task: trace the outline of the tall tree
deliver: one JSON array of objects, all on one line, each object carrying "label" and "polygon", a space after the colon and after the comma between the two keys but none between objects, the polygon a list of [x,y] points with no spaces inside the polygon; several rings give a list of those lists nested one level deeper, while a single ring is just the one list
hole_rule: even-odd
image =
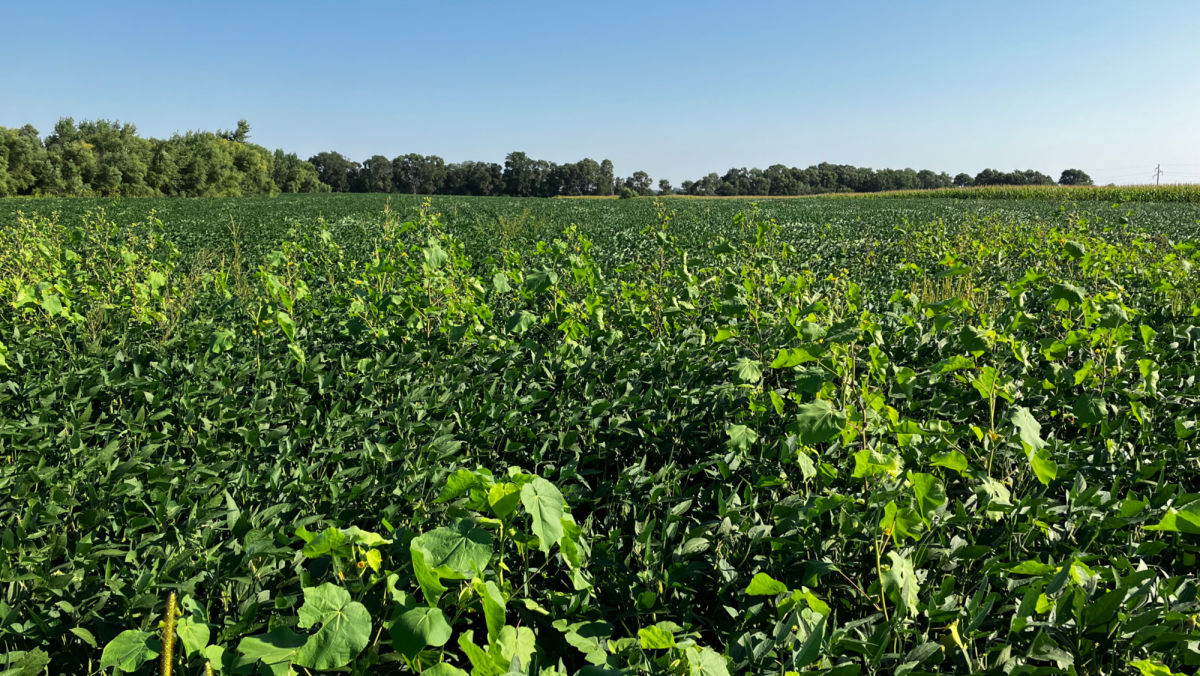
[{"label": "tall tree", "polygon": [[38,178],[46,173],[47,154],[36,129],[29,124],[19,129],[0,128],[0,158],[4,169],[0,184],[0,195],[33,195],[38,185]]},{"label": "tall tree", "polygon": [[351,184],[352,162],[339,153],[331,151],[326,151],[310,157],[308,161],[316,170],[319,180],[330,187],[333,192],[349,192]]},{"label": "tall tree", "polygon": [[274,153],[272,165],[272,180],[281,192],[292,193],[328,192],[331,188],[320,181],[316,169],[310,163],[300,159],[295,153],[286,153],[278,148]]},{"label": "tall tree", "polygon": [[615,171],[613,163],[608,159],[603,159],[600,164],[599,190],[598,194],[603,195],[610,195],[614,194],[615,186]]},{"label": "tall tree", "polygon": [[504,169],[505,194],[513,196],[532,196],[536,187],[536,174],[535,163],[523,152],[514,151],[505,156]]},{"label": "tall tree", "polygon": [[1071,168],[1063,171],[1060,176],[1058,183],[1062,185],[1080,185],[1087,186],[1094,185],[1093,181],[1090,176],[1080,169]]},{"label": "tall tree", "polygon": [[374,155],[363,163],[362,175],[363,179],[363,185],[365,192],[380,193],[389,193],[394,191],[395,185],[393,178],[393,162],[383,155]]},{"label": "tall tree", "polygon": [[634,190],[640,195],[651,195],[652,178],[645,172],[640,170],[633,173],[626,182],[626,185]]}]

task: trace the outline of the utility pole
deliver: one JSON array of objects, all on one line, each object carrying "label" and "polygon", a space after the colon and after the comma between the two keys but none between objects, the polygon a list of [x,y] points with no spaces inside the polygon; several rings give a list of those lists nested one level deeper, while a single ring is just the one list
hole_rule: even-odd
[{"label": "utility pole", "polygon": [[1156,186],[1160,186],[1161,174],[1162,176],[1161,164],[1157,164],[1155,169],[1154,174],[1156,181]]}]

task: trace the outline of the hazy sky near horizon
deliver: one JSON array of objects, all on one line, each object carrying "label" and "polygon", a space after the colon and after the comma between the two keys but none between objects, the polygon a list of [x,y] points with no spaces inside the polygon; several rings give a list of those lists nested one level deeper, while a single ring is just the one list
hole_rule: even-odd
[{"label": "hazy sky near horizon", "polygon": [[4,9],[0,56],[0,126],[35,125],[44,135],[61,116],[134,122],[142,134],[161,137],[193,129],[232,128],[240,117],[250,120],[252,141],[305,156],[334,149],[355,160],[413,152],[499,163],[513,149],[556,162],[610,158],[623,177],[639,169],[676,183],[733,167],[806,166],[824,161],[882,168],[926,168],[953,173],[1034,168],[1056,177],[1066,167],[1084,168],[1098,183],[1152,183],[1151,170],[1161,162],[1166,182],[1200,182],[1200,3],[1193,0],[1061,2],[658,2],[226,2],[14,2]]}]

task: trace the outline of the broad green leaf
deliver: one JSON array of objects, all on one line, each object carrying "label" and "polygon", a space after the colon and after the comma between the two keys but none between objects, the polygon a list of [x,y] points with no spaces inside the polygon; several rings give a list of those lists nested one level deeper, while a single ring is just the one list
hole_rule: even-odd
[{"label": "broad green leaf", "polygon": [[496,293],[506,293],[512,290],[509,283],[509,279],[507,274],[503,272],[496,272],[492,278],[493,288]]},{"label": "broad green leaf", "polygon": [[430,269],[438,269],[448,261],[449,257],[446,252],[434,238],[430,238],[426,246],[423,250],[425,261]]},{"label": "broad green leaf", "polygon": [[343,667],[356,657],[369,643],[372,625],[370,615],[365,606],[352,600],[347,590],[331,583],[325,583],[319,586],[303,588],[304,602],[298,612],[300,628],[312,628],[320,623],[321,627],[298,651],[293,661],[300,666],[325,670]]},{"label": "broad green leaf", "polygon": [[886,455],[871,449],[862,449],[854,454],[855,466],[852,476],[856,478],[868,478],[879,475],[898,476],[904,467],[900,458],[891,454]]},{"label": "broad green leaf", "polygon": [[1130,662],[1129,665],[1137,669],[1142,676],[1174,676],[1174,672],[1160,661],[1156,660],[1141,660]]},{"label": "broad green leaf", "polygon": [[1056,478],[1058,467],[1048,450],[1043,448],[1030,452],[1028,455],[1031,467],[1039,481],[1043,484],[1047,485]]},{"label": "broad green leaf", "polygon": [[496,516],[502,519],[512,513],[520,503],[521,488],[519,484],[511,482],[501,482],[493,485],[488,491],[487,497],[489,505]]},{"label": "broad green leaf", "polygon": [[654,625],[640,629],[638,633],[640,644],[643,649],[667,649],[676,646],[675,637],[671,631],[665,630],[661,625]]},{"label": "broad green leaf", "polygon": [[473,667],[471,672],[472,676],[499,676],[507,671],[507,663],[499,664],[494,656],[475,645],[473,641],[474,630],[469,630],[459,636],[458,643],[459,647],[467,656]]},{"label": "broad green leaf", "polygon": [[456,498],[476,487],[484,485],[484,480],[477,472],[465,468],[457,470],[449,475],[443,488],[440,492],[437,499],[438,502],[446,502]]},{"label": "broad green leaf", "polygon": [[1021,563],[1008,569],[1010,573],[1025,575],[1036,575],[1040,576],[1055,572],[1058,568],[1035,560],[1029,560]]},{"label": "broad green leaf", "polygon": [[382,556],[378,549],[371,549],[366,552],[363,561],[374,571],[378,573],[380,570],[382,562]]},{"label": "broad green leaf", "polygon": [[984,401],[990,401],[994,399],[1002,399],[1012,402],[1012,396],[1009,392],[1009,387],[1012,379],[999,373],[993,366],[982,367],[979,372],[971,381],[972,386],[977,390]]},{"label": "broad green leaf", "polygon": [[1027,453],[1044,447],[1045,443],[1040,436],[1041,425],[1032,415],[1028,409],[1022,406],[1014,407],[1010,416],[1010,420],[1014,426]]},{"label": "broad green leaf", "polygon": [[405,611],[394,619],[390,631],[391,642],[394,648],[412,660],[427,646],[439,647],[445,645],[452,635],[452,629],[441,609],[422,606]]},{"label": "broad green leaf", "polygon": [[980,355],[989,350],[993,342],[993,339],[986,330],[981,329],[970,325],[963,327],[959,334],[959,340],[965,350],[974,354]]},{"label": "broad green leaf", "polygon": [[992,478],[981,474],[975,475],[979,482],[978,487],[982,494],[987,496],[989,502],[999,504],[997,505],[1011,506],[1011,492],[1003,483]]},{"label": "broad green leaf", "polygon": [[1082,394],[1075,400],[1072,411],[1081,423],[1088,425],[1092,425],[1098,423],[1105,418],[1106,408],[1102,398],[1098,396],[1089,394]]},{"label": "broad green leaf", "polygon": [[56,316],[60,314],[64,314],[63,306],[59,297],[52,293],[43,293],[42,297],[41,306],[49,316]]},{"label": "broad green leaf", "polygon": [[1161,376],[1161,370],[1158,364],[1150,359],[1139,359],[1137,363],[1143,384],[1147,392],[1154,396],[1158,396],[1158,386]]},{"label": "broad green leaf", "polygon": [[507,321],[504,328],[510,333],[523,334],[536,324],[537,320],[537,316],[525,310],[520,310],[512,315]]},{"label": "broad green leaf", "polygon": [[952,357],[937,363],[934,367],[935,371],[942,374],[974,367],[975,363],[969,358],[959,355]]},{"label": "broad green leaf", "polygon": [[758,440],[758,434],[754,430],[744,425],[738,424],[726,427],[726,434],[728,438],[727,445],[730,449],[741,452],[748,451],[751,446]]},{"label": "broad green leaf", "polygon": [[412,550],[421,552],[424,556],[424,563],[441,577],[447,579],[468,579],[485,570],[491,558],[493,538],[491,534],[481,528],[476,527],[472,521],[465,519],[460,519],[452,526],[441,527],[414,538],[409,546]]},{"label": "broad green leaf", "polygon": [[532,531],[539,539],[539,548],[544,552],[548,553],[553,545],[557,544],[563,536],[562,522],[565,506],[563,496],[555,485],[541,477],[535,477],[521,488],[521,501],[526,511],[532,518]]},{"label": "broad green leaf", "polygon": [[708,647],[692,646],[684,650],[688,663],[690,676],[729,676],[728,665],[725,657],[716,651]]},{"label": "broad green leaf", "polygon": [[821,399],[809,404],[800,405],[797,416],[797,428],[802,442],[809,445],[829,441],[838,436],[846,422],[846,415],[842,412],[835,410],[829,401]]},{"label": "broad green leaf", "polygon": [[968,468],[968,462],[965,456],[960,452],[953,450],[933,454],[930,461],[931,465],[944,467],[955,470],[961,473]]},{"label": "broad green leaf", "polygon": [[422,591],[428,605],[435,608],[438,601],[447,588],[441,584],[440,577],[426,562],[425,554],[419,549],[410,547],[410,552],[413,563],[414,574]]},{"label": "broad green leaf", "polygon": [[786,593],[790,591],[786,585],[776,580],[766,573],[759,572],[755,574],[744,593],[751,596],[771,596]]},{"label": "broad green leaf", "polygon": [[203,657],[212,668],[215,673],[232,673],[234,670],[234,665],[240,658],[235,655],[235,651],[231,650],[227,651],[223,645],[207,645],[203,652]]},{"label": "broad green leaf", "polygon": [[1027,455],[1030,465],[1039,481],[1046,486],[1057,476],[1057,465],[1050,453],[1045,447],[1046,443],[1040,436],[1041,425],[1033,417],[1027,408],[1017,405],[1012,411],[1010,419],[1017,432],[1021,443]]},{"label": "broad green leaf", "polygon": [[205,623],[196,620],[189,616],[185,616],[177,620],[176,632],[188,656],[201,652],[208,644],[210,639],[210,627]]},{"label": "broad green leaf", "polygon": [[557,283],[558,279],[557,273],[547,270],[526,272],[524,286],[530,293],[539,294],[546,292],[553,285]]},{"label": "broad green leaf", "polygon": [[919,595],[919,585],[911,561],[905,557],[894,551],[888,551],[888,557],[892,561],[882,574],[884,586],[892,600],[897,604],[897,608],[910,617],[918,612]]},{"label": "broad green leaf", "polygon": [[342,530],[334,527],[326,529],[314,538],[308,541],[302,550],[303,555],[308,558],[318,558],[322,556],[340,553],[344,555],[349,555],[349,540]]},{"label": "broad green leaf", "polygon": [[127,630],[122,632],[106,645],[101,655],[100,668],[114,668],[121,671],[130,672],[136,671],[147,661],[157,657],[162,646],[154,633],[135,630]]},{"label": "broad green leaf", "polygon": [[237,646],[237,651],[250,661],[260,661],[268,665],[283,663],[288,664],[292,663],[298,650],[306,644],[306,637],[297,633],[285,627],[278,627],[265,634],[243,638]]},{"label": "broad green leaf", "polygon": [[806,588],[800,588],[802,589],[793,591],[793,600],[797,603],[802,601],[814,612],[820,615],[827,616],[831,613],[831,609],[829,605]]},{"label": "broad green leaf", "polygon": [[1065,310],[1079,305],[1083,303],[1086,292],[1081,288],[1068,282],[1054,284],[1051,289],[1050,296],[1051,301],[1058,301],[1057,308],[1061,310]]},{"label": "broad green leaf", "polygon": [[804,348],[797,348],[783,348],[779,349],[777,355],[770,365],[772,369],[789,368],[805,363],[816,360],[817,359]]},{"label": "broad green leaf", "polygon": [[340,530],[348,542],[363,547],[378,547],[392,543],[392,539],[388,539],[377,533],[366,531],[355,526],[351,526]]},{"label": "broad green leaf", "polygon": [[1151,347],[1158,332],[1150,326],[1143,324],[1139,326],[1139,334],[1143,342],[1144,347],[1148,350]]},{"label": "broad green leaf", "polygon": [[762,362],[742,357],[737,360],[732,368],[740,381],[747,383],[756,383],[760,381],[762,377]]},{"label": "broad green leaf", "polygon": [[901,508],[894,501],[890,501],[885,507],[885,513],[880,520],[879,525],[884,534],[892,537],[893,541],[899,546],[901,537],[915,539],[919,539],[921,527],[923,522],[920,514],[915,510],[907,507]]},{"label": "broad green leaf", "polygon": [[[773,390],[769,390],[768,395],[773,407],[777,414],[781,416],[784,415],[785,408],[785,404],[783,399],[777,391]],[[2,360],[2,355],[0,355],[0,365],[3,365]]]},{"label": "broad green leaf", "polygon": [[827,618],[823,615],[818,620],[806,637],[800,649],[793,660],[794,665],[802,667],[810,664],[818,659],[824,637]]},{"label": "broad green leaf", "polygon": [[288,313],[281,311],[277,311],[276,316],[277,322],[284,333],[289,342],[295,342],[295,324],[293,319]]},{"label": "broad green leaf", "polygon": [[524,627],[502,626],[498,632],[496,638],[492,639],[489,650],[496,661],[511,664],[515,659],[522,669],[526,669],[536,648],[536,636],[530,628]]},{"label": "broad green leaf", "polygon": [[39,676],[44,673],[51,660],[49,654],[38,647],[23,654],[11,652],[0,654],[0,667],[6,667],[0,672],[0,676]]},{"label": "broad green leaf", "polygon": [[552,625],[562,633],[567,643],[582,652],[585,660],[594,665],[601,665],[606,662],[608,653],[606,649],[607,641],[611,636],[613,631],[612,625],[602,621],[574,623],[568,626],[565,620],[556,620]]},{"label": "broad green leaf", "polygon": [[1200,502],[1196,502],[1182,510],[1170,509],[1157,524],[1146,526],[1144,530],[1178,532],[1196,534],[1200,534]]},{"label": "broad green leaf", "polygon": [[912,486],[918,510],[924,522],[928,524],[933,513],[947,503],[946,491],[942,482],[932,474],[908,472],[908,478]]},{"label": "broad green leaf", "polygon": [[470,676],[469,673],[459,668],[444,662],[426,668],[421,672],[421,676]]},{"label": "broad green leaf", "polygon": [[492,580],[482,581],[477,579],[472,582],[473,589],[480,598],[488,634],[489,642],[494,642],[497,638],[501,629],[505,626],[506,616],[506,599],[500,588]]},{"label": "broad green leaf", "polygon": [[69,631],[87,644],[93,648],[98,648],[98,643],[94,635],[88,630],[81,627],[72,627]]}]

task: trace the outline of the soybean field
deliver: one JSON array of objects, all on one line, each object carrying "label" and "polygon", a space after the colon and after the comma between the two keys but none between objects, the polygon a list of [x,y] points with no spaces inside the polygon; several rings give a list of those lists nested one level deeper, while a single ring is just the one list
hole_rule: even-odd
[{"label": "soybean field", "polygon": [[0,674],[423,674],[430,676],[661,674],[1200,674],[1200,202],[1097,190],[1073,194],[1044,191],[801,199],[531,199],[327,194],[248,198],[0,199]]}]

